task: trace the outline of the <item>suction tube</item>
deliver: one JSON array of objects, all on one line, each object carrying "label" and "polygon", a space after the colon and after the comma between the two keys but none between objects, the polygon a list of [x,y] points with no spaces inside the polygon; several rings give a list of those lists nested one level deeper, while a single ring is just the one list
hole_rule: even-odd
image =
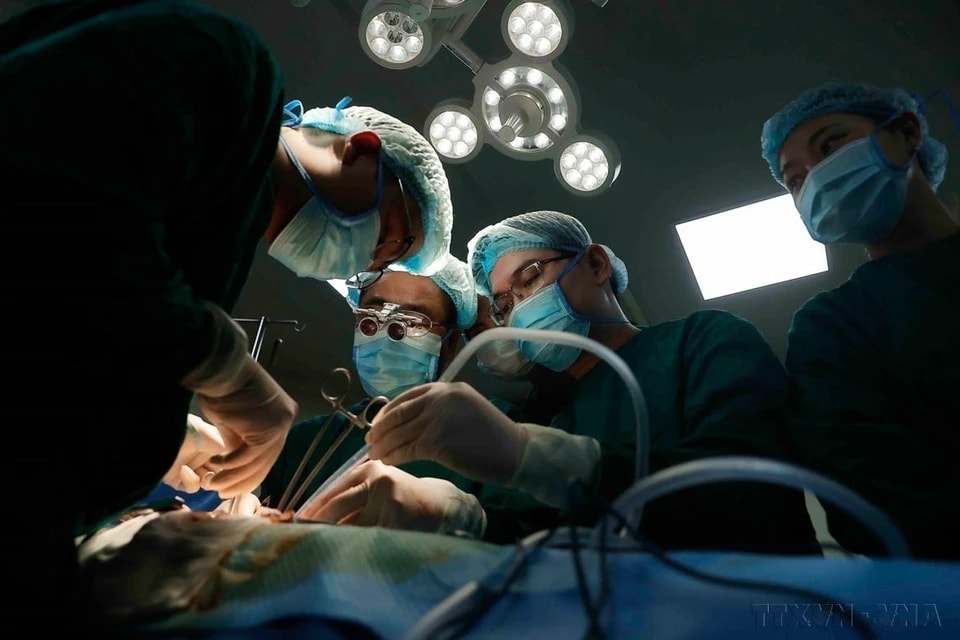
[{"label": "suction tube", "polygon": [[[623,515],[632,526],[638,527],[645,503],[673,492],[699,485],[711,485],[716,483],[749,481],[780,485],[810,491],[815,495],[846,511],[874,533],[886,547],[891,557],[911,558],[909,546],[899,528],[884,512],[859,495],[836,481],[812,471],[775,460],[745,456],[723,456],[691,461],[670,467],[645,478],[623,493],[613,504],[613,511]],[[618,523],[609,515],[595,527],[595,543],[603,531],[615,531]]]}]

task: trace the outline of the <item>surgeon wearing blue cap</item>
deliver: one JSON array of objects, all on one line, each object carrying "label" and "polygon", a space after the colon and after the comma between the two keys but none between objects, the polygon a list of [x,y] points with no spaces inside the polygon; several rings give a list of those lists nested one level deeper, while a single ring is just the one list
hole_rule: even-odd
[{"label": "surgeon wearing blue cap", "polygon": [[[960,386],[960,242],[958,226],[936,193],[946,173],[947,149],[931,135],[920,103],[905,90],[858,84],[829,83],[806,91],[763,124],[761,152],[775,178],[791,193],[812,238],[824,243],[851,243],[863,246],[869,259],[839,287],[816,295],[795,314],[789,333],[786,367],[791,383],[793,438],[804,463],[839,480],[884,510],[901,526],[915,556],[960,559],[960,408],[955,397]],[[881,543],[847,515],[826,504],[830,533],[845,547],[866,555],[883,554]]]},{"label": "surgeon wearing blue cap", "polygon": [[[479,231],[469,243],[469,260],[479,292],[490,298],[494,321],[510,327],[561,331],[587,336],[614,350],[631,367],[645,393],[651,419],[651,465],[654,470],[703,457],[737,454],[781,457],[782,412],[786,399],[786,378],[778,359],[753,326],[726,312],[698,312],[686,318],[642,328],[630,323],[617,300],[627,287],[627,268],[608,246],[595,243],[579,219],[554,211],[537,211],[509,218]],[[547,425],[513,422],[465,383],[433,383],[399,395],[380,411],[368,436],[371,457],[391,465],[427,457],[474,479],[535,498],[537,504],[482,496],[487,521],[486,540],[509,544],[529,533],[569,522],[590,525],[600,512],[571,508],[566,487],[571,480],[581,480],[591,493],[610,502],[633,484],[636,438],[631,396],[615,371],[592,354],[570,346],[520,340],[518,347],[529,360],[556,373],[564,372],[575,381],[565,404]],[[786,553],[820,553],[800,492],[739,484],[684,492],[651,503],[645,512],[644,531],[663,547],[733,549]]]},{"label": "surgeon wearing blue cap", "polygon": [[[8,305],[31,310],[30,332],[43,340],[13,341],[6,364],[18,374],[5,392],[19,401],[4,406],[4,424],[25,424],[22,446],[4,448],[4,467],[28,473],[44,467],[43,479],[57,495],[57,508],[49,518],[30,519],[15,532],[19,552],[39,560],[17,592],[30,604],[62,612],[75,603],[76,539],[140,501],[169,470],[185,440],[188,410],[195,395],[203,419],[217,428],[225,445],[203,472],[205,487],[229,499],[258,487],[279,454],[299,406],[248,353],[248,336],[230,318],[263,237],[269,245],[269,255],[299,275],[318,279],[345,278],[360,270],[394,267],[429,275],[448,249],[452,217],[448,187],[439,159],[418,131],[372,108],[346,105],[306,111],[288,97],[278,62],[254,30],[237,19],[189,1],[66,0],[34,6],[0,24],[0,205],[8,237],[29,251],[26,263],[14,252],[4,252],[2,295]],[[16,323],[3,326],[8,335],[23,329]]]},{"label": "surgeon wearing blue cap", "polygon": [[[394,268],[366,274],[361,289],[352,289],[348,298],[354,317],[353,361],[362,387],[368,396],[395,397],[412,388],[435,381],[456,354],[462,333],[476,324],[478,299],[470,270],[464,262],[449,254],[438,271],[430,276],[417,276]],[[318,504],[311,517],[327,521],[441,532],[464,531],[479,536],[483,529],[483,512],[477,506],[477,498],[467,493],[476,489],[476,483],[430,461],[411,462],[395,469],[373,460],[345,479],[346,495],[330,494],[330,504]],[[261,488],[260,495],[275,504],[284,493],[303,456],[328,416],[320,415],[294,425],[281,454]],[[351,432],[304,491],[296,504],[284,505],[296,509],[312,495],[321,484],[364,444],[364,433],[339,416],[311,456],[306,469],[313,469],[343,429]],[[412,498],[399,508],[388,501],[396,496]],[[363,400],[352,408],[358,413],[369,400]],[[350,491],[360,484],[371,489],[366,492]],[[422,509],[426,505],[436,505],[436,509]]]}]

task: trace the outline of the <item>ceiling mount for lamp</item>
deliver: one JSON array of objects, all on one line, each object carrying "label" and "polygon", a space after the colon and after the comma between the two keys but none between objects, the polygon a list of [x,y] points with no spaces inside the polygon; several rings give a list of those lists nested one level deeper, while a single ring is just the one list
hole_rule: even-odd
[{"label": "ceiling mount for lamp", "polygon": [[546,63],[523,62],[510,58],[493,65],[484,65],[474,77],[475,93],[474,112],[482,116],[482,127],[491,133],[488,141],[507,155],[524,160],[537,160],[571,131],[578,117],[579,95],[570,75],[560,66]]}]

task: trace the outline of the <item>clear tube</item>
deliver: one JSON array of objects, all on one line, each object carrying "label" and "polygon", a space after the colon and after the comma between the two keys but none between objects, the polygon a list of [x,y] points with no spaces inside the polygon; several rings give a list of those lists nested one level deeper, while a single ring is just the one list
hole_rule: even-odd
[{"label": "clear tube", "polygon": [[[911,558],[908,543],[899,528],[884,512],[856,493],[836,481],[812,471],[786,463],[768,459],[745,456],[723,456],[687,462],[664,469],[639,482],[618,497],[612,508],[633,526],[638,526],[646,503],[664,495],[694,486],[728,482],[748,481],[777,484],[810,491],[815,495],[846,511],[871,530],[882,542],[892,557]],[[601,521],[594,530],[594,542],[599,543],[600,531],[615,531],[618,525],[609,514],[605,522]]]},{"label": "clear tube", "polygon": [[[573,346],[594,354],[606,362],[619,374],[631,396],[634,412],[636,439],[635,482],[646,477],[649,464],[649,438],[648,415],[645,397],[631,369],[613,350],[592,339],[568,332],[500,327],[482,332],[465,344],[450,364],[438,378],[438,382],[451,382],[482,346],[497,340],[519,340]],[[333,483],[351,468],[365,459],[370,449],[369,445],[364,445],[322,484],[298,511],[298,515]]]}]

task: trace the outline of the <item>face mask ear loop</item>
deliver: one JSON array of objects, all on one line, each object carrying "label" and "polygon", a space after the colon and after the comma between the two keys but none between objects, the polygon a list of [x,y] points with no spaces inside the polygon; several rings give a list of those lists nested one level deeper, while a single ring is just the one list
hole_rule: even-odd
[{"label": "face mask ear loop", "polygon": [[562,271],[555,282],[557,286],[560,301],[566,311],[573,317],[578,320],[601,324],[618,324],[629,323],[629,320],[625,320],[620,318],[608,318],[588,316],[581,314],[573,309],[570,305],[559,283],[564,276],[580,261],[585,253],[586,249],[583,249],[576,254]]},{"label": "face mask ear loop", "polygon": [[870,137],[871,144],[876,154],[882,161],[888,169],[901,172],[906,172],[911,168],[919,150],[919,147],[915,147],[906,163],[902,165],[889,160],[881,148],[878,141],[877,134],[903,115],[903,113],[895,113],[888,118],[875,128]]}]

